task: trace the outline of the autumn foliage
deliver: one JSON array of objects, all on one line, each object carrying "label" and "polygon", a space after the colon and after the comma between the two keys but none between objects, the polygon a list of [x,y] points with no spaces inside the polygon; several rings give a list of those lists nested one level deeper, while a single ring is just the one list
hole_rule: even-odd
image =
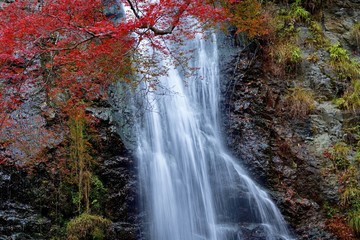
[{"label": "autumn foliage", "polygon": [[358,239],[355,235],[353,231],[351,229],[347,224],[345,219],[342,217],[337,215],[327,221],[326,224],[327,229],[328,229],[340,239],[347,240],[353,240]]},{"label": "autumn foliage", "polygon": [[271,29],[269,23],[270,16],[265,12],[262,6],[259,1],[255,0],[230,0],[226,1],[220,1],[224,7],[224,11],[229,18],[232,24],[236,26],[237,30],[237,33],[243,32],[246,33],[249,38],[263,37],[271,33]]},{"label": "autumn foliage", "polygon": [[[151,80],[163,72],[148,72],[157,61],[146,58],[143,54],[144,49],[150,49],[155,53],[164,56],[175,54],[167,47],[170,42],[178,43],[193,36],[205,25],[213,25],[226,19],[221,8],[216,8],[205,0],[162,0],[158,1],[128,0],[18,0],[5,3],[0,1],[0,145],[6,147],[16,139],[14,128],[20,129],[16,111],[40,93],[45,95],[46,108],[51,108],[57,117],[68,118],[71,112],[87,106],[94,100],[100,100],[106,97],[108,85],[115,81],[123,81],[135,88],[139,81],[134,78],[137,72],[150,77],[145,80]],[[24,134],[30,136],[24,129],[19,131],[19,135]],[[3,156],[0,161],[4,163]]]},{"label": "autumn foliage", "polygon": [[[0,111],[3,113],[21,103],[28,93],[29,88],[45,89],[51,102],[67,110],[72,107],[104,96],[107,85],[115,80],[132,81],[130,77],[143,63],[141,57],[134,60],[135,52],[139,52],[139,46],[151,48],[156,52],[166,55],[173,54],[166,43],[173,42],[180,42],[187,38],[193,37],[202,27],[216,24],[225,20],[230,20],[237,28],[238,32],[246,32],[251,37],[266,35],[269,31],[266,25],[266,18],[258,1],[246,1],[223,0],[221,6],[212,1],[204,0],[163,0],[155,1],[133,0],[45,0],[41,1],[29,0],[18,0],[13,3],[0,6],[0,69],[1,89],[5,88],[0,96],[1,101],[6,109]],[[125,16],[118,16],[126,8]],[[5,124],[5,119],[0,124]]]},{"label": "autumn foliage", "polygon": [[[178,48],[168,48],[174,43],[181,45],[184,40],[192,38],[199,32],[206,28],[228,20],[237,27],[237,32],[246,32],[250,38],[267,34],[266,18],[258,1],[244,1],[222,0],[221,4],[210,0],[161,0],[155,1],[137,0],[17,0],[10,3],[0,3],[0,147],[5,150],[9,145],[13,146],[21,138],[26,139],[21,144],[29,151],[23,158],[39,161],[44,153],[32,145],[36,142],[43,142],[42,146],[53,147],[61,141],[61,136],[48,127],[44,119],[53,114],[59,120],[66,122],[72,113],[106,97],[108,85],[116,81],[122,81],[134,88],[142,81],[155,81],[148,86],[155,86],[157,77],[167,72],[155,67],[160,57],[166,58],[171,55],[174,59],[179,60],[174,55],[183,55]],[[43,116],[36,119],[40,124],[30,124],[18,119],[16,111],[40,93],[42,94]],[[157,55],[156,59],[143,53],[149,50]],[[29,122],[36,116],[27,116]],[[135,78],[139,75],[146,76],[140,79]],[[44,134],[29,134],[43,131]],[[4,163],[4,153],[0,161]],[[33,135],[34,141],[29,140]]]},{"label": "autumn foliage", "polygon": [[[98,97],[101,92],[111,81],[120,79],[129,82],[128,76],[133,69],[133,64],[130,60],[130,56],[142,42],[159,51],[170,54],[164,44],[163,40],[179,41],[185,37],[191,37],[194,31],[194,18],[198,19],[198,23],[216,22],[224,19],[222,11],[208,4],[203,0],[191,1],[187,0],[179,1],[171,0],[150,2],[146,1],[122,1],[78,0],[74,1],[66,0],[47,0],[43,1],[19,0],[4,7],[0,10],[0,79],[3,79],[2,84],[8,94],[12,96],[11,102],[20,101],[27,89],[34,86],[46,89],[50,98],[58,104],[66,106],[73,106],[84,99],[91,100]],[[120,9],[125,4],[127,10],[126,17],[121,20],[115,19],[109,11],[103,11],[106,6]],[[2,101],[7,100],[8,96],[2,95]]]}]

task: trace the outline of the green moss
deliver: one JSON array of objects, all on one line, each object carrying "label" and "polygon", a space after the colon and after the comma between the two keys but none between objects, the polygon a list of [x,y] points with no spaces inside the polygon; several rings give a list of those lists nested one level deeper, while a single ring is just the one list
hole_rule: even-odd
[{"label": "green moss", "polygon": [[340,62],[345,62],[350,61],[350,58],[347,52],[348,51],[341,47],[340,43],[336,43],[338,44],[334,44],[329,47],[328,50],[330,54],[330,59],[331,63],[334,63],[334,65]]},{"label": "green moss", "polygon": [[73,202],[78,204],[78,212],[80,213],[84,211],[89,213],[90,207],[90,202],[91,180],[92,174],[91,170],[95,162],[90,154],[91,150],[91,146],[88,140],[86,133],[86,116],[84,111],[79,111],[70,115],[69,121],[68,123],[70,132],[69,136],[70,140],[70,151],[69,166],[71,173],[69,180],[70,182],[75,183],[78,187],[78,196],[73,198]]},{"label": "green moss", "polygon": [[334,104],[339,107],[343,106],[345,103],[346,102],[344,98],[340,97],[342,98],[336,98],[332,100],[333,104]]},{"label": "green moss", "polygon": [[69,240],[75,240],[90,239],[88,238],[100,240],[105,238],[105,231],[109,226],[111,223],[111,221],[100,216],[87,214],[81,214],[81,215],[70,221],[67,225],[67,236]]}]

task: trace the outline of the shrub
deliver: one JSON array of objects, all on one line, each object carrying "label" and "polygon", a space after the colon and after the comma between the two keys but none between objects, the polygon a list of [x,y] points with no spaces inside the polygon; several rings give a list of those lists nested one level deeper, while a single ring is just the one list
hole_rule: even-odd
[{"label": "shrub", "polygon": [[356,111],[360,106],[360,64],[357,60],[350,57],[347,50],[341,47],[340,44],[334,44],[328,48],[330,55],[329,63],[332,68],[337,72],[339,78],[343,79],[347,78],[352,80],[352,83],[342,98],[336,100],[336,104],[343,107]]},{"label": "shrub", "polygon": [[332,206],[327,202],[325,202],[323,207],[326,213],[326,217],[329,218],[331,218],[335,216],[335,214],[339,213],[338,212],[338,209],[337,209]]},{"label": "shrub", "polygon": [[328,0],[302,0],[301,2],[305,9],[312,13],[315,13],[321,11],[323,3],[324,3]]},{"label": "shrub", "polygon": [[[358,239],[355,234],[360,235],[360,203],[359,166],[356,160],[356,153],[354,158],[354,152],[358,152],[360,147],[359,141],[355,142],[352,141],[353,145],[347,145],[346,143],[342,142],[337,143],[325,152],[324,151],[324,156],[332,161],[336,174],[339,186],[340,202],[339,206],[347,220],[348,229],[347,230],[344,223],[340,230],[337,224],[333,224],[333,222],[328,225],[333,232],[341,239]],[[358,133],[359,129],[359,125],[356,125],[348,129],[348,131]],[[341,220],[345,218],[341,216]]]},{"label": "shrub", "polygon": [[278,15],[277,17],[283,20],[285,24],[285,27],[291,24],[295,24],[308,21],[310,18],[310,14],[306,9],[302,7],[301,2],[302,1],[296,0],[295,2],[291,4],[290,9],[288,8],[283,8],[279,10]]},{"label": "shrub", "polygon": [[105,238],[105,231],[109,226],[111,223],[111,221],[100,216],[87,214],[82,214],[77,217],[71,220],[67,225],[67,232],[68,240],[74,240],[89,239],[91,236],[91,239],[95,239],[100,240]]},{"label": "shrub", "polygon": [[352,230],[347,224],[343,216],[339,215],[335,215],[334,217],[326,221],[326,225],[328,229],[338,237],[337,239],[355,240],[357,239],[354,235],[353,231]]},{"label": "shrub", "polygon": [[68,123],[70,135],[69,133],[70,145],[69,147],[70,151],[68,164],[71,172],[71,175],[68,182],[77,184],[78,188],[78,196],[73,198],[74,203],[77,203],[78,207],[78,212],[80,213],[84,211],[89,213],[90,203],[91,177],[92,176],[91,167],[95,162],[90,154],[91,146],[86,135],[86,117],[84,111],[78,110],[70,115]]}]

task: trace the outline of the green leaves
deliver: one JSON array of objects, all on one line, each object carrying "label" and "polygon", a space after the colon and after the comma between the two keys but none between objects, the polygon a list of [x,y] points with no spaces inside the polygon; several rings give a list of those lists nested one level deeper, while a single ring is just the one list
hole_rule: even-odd
[{"label": "green leaves", "polygon": [[339,43],[332,45],[327,49],[330,55],[329,64],[336,72],[339,79],[337,80],[345,80],[351,79],[351,85],[347,90],[342,98],[337,100],[337,104],[351,110],[355,111],[360,108],[360,64],[355,58],[351,58],[347,50],[341,47],[341,46]]},{"label": "green leaves", "polygon": [[297,21],[305,21],[309,20],[310,14],[307,10],[300,5],[300,1],[296,1],[296,3],[292,4],[290,12],[290,16],[291,16]]}]

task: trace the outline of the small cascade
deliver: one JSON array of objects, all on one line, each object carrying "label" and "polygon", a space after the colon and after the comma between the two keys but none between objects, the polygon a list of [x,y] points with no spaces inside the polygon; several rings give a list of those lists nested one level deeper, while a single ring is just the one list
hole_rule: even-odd
[{"label": "small cascade", "polygon": [[154,240],[229,240],[252,239],[293,239],[289,233],[285,223],[279,211],[266,192],[254,183],[240,165],[238,160],[229,155],[223,144],[219,126],[219,63],[216,36],[212,35],[209,40],[205,40],[200,36],[189,43],[188,48],[195,49],[195,56],[191,61],[190,66],[199,68],[196,76],[185,81],[179,71],[174,67],[169,70],[169,74],[160,79],[161,84],[176,94],[163,94],[161,89],[147,94],[145,102],[151,104],[151,110],[144,111],[142,122],[138,124],[138,143],[137,154],[139,162],[139,176],[146,215],[145,224],[149,239]]}]

